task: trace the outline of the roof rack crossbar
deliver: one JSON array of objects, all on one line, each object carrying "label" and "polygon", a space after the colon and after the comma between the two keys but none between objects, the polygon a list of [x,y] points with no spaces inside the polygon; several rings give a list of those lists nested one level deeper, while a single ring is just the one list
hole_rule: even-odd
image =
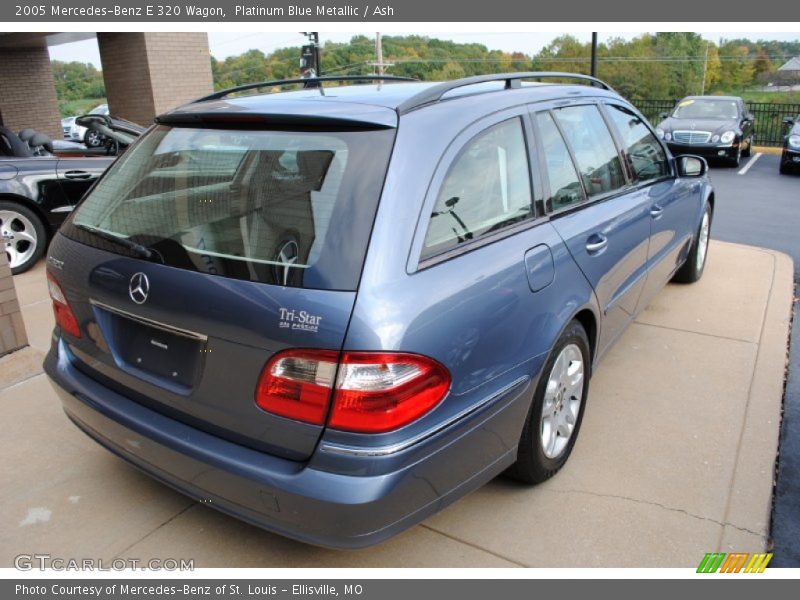
[{"label": "roof rack crossbar", "polygon": [[418,81],[417,79],[406,77],[386,75],[346,75],[342,76],[327,76],[308,78],[301,78],[265,81],[246,84],[225,89],[194,100],[193,102],[201,102],[222,99],[234,93],[267,87],[283,86],[295,84],[305,84],[306,87],[315,88],[321,88],[323,83],[328,82],[351,81]]},{"label": "roof rack crossbar", "polygon": [[521,79],[574,79],[588,82],[592,85],[600,87],[608,91],[614,91],[612,87],[603,81],[594,77],[577,73],[557,72],[517,72],[474,76],[441,83],[426,89],[403,101],[396,109],[401,115],[423,106],[441,101],[442,97],[449,91],[463,87],[482,83],[498,81],[505,81],[505,89],[516,89],[521,87]]}]

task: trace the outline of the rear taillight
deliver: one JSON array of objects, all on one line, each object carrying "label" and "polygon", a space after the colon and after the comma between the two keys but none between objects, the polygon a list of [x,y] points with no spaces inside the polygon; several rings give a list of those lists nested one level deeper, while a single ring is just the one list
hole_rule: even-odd
[{"label": "rear taillight", "polygon": [[332,386],[336,373],[338,353],[334,351],[304,350],[292,350],[277,354],[268,362],[261,375],[256,394],[256,404],[268,412],[292,419],[319,425],[324,424],[328,410]]},{"label": "rear taillight", "polygon": [[56,321],[59,327],[64,331],[75,337],[81,337],[81,331],[76,317],[71,309],[60,285],[51,273],[47,273],[48,290],[53,303],[53,308]]},{"label": "rear taillight", "polygon": [[315,350],[290,350],[278,354],[269,361],[262,374],[256,394],[256,403],[266,411],[289,418],[320,425],[324,424],[327,414],[329,427],[354,432],[375,433],[390,431],[411,423],[435,407],[447,393],[450,385],[450,374],[441,364],[429,358],[414,354],[396,353],[346,352],[339,357],[336,352]]}]

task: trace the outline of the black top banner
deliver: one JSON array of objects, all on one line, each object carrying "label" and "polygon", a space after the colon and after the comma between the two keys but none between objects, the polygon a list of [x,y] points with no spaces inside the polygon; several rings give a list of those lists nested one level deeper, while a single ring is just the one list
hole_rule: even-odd
[{"label": "black top banner", "polygon": [[185,2],[174,0],[94,0],[16,1],[0,3],[0,20],[10,25],[16,22],[311,22],[554,22],[654,22],[667,20],[673,22],[786,22],[800,21],[800,3],[783,0],[760,0],[757,5],[750,1],[736,0],[701,2],[694,0],[670,0],[666,2],[643,2],[639,0],[573,0],[569,2],[504,0],[393,0],[375,1],[269,0],[196,0]]}]

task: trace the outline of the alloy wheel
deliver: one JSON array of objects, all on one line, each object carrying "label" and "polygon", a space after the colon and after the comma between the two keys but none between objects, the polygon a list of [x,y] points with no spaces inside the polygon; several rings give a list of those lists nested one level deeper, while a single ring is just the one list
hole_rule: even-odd
[{"label": "alloy wheel", "polygon": [[569,344],[562,349],[554,363],[548,379],[544,397],[540,426],[540,442],[545,456],[551,459],[556,458],[564,452],[574,431],[581,408],[584,385],[585,366],[582,352],[576,344]]},{"label": "alloy wheel", "polygon": [[15,268],[27,262],[36,252],[38,243],[38,238],[36,230],[32,222],[25,216],[13,210],[0,210],[0,241],[4,247],[11,269]]},{"label": "alloy wheel", "polygon": [[698,244],[696,260],[696,267],[698,271],[702,270],[706,259],[709,238],[710,230],[710,221],[709,212],[705,211],[702,220],[698,238]]}]

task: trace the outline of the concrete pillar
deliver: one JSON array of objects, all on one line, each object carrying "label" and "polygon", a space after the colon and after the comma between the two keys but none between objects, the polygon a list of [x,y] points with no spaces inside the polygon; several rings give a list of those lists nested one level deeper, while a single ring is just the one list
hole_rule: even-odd
[{"label": "concrete pillar", "polygon": [[111,114],[147,126],[151,124],[155,116],[195,98],[213,92],[213,84],[207,35],[203,33],[144,32],[140,33],[98,33],[97,37],[108,100]]},{"label": "concrete pillar", "polygon": [[3,125],[16,132],[29,127],[46,134],[54,139],[62,139],[63,135],[60,123],[60,116],[48,50],[44,43],[40,46],[17,48],[0,48],[0,119]]}]

